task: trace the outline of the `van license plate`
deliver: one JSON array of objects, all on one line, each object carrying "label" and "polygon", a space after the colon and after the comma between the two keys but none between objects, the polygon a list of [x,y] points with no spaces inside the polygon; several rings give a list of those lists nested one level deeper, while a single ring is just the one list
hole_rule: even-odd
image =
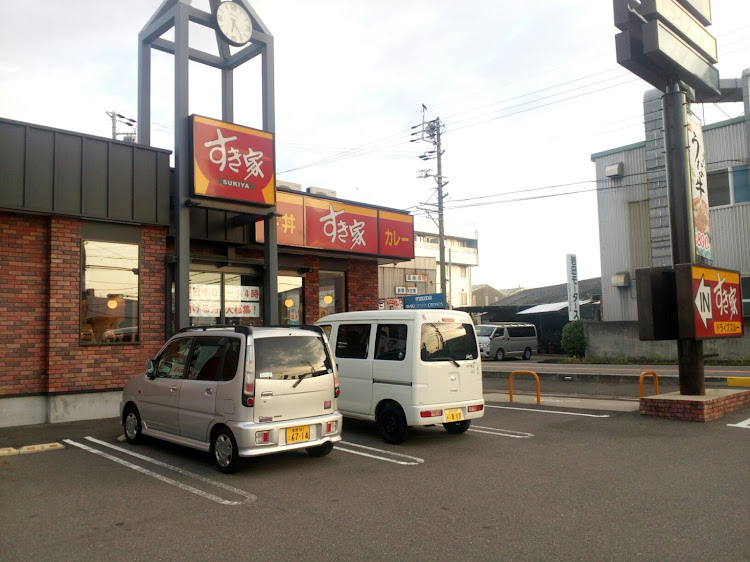
[{"label": "van license plate", "polygon": [[446,422],[462,421],[461,408],[453,408],[451,409],[445,409],[445,416]]},{"label": "van license plate", "polygon": [[307,441],[310,439],[310,426],[300,426],[296,427],[286,428],[286,443],[293,443]]}]

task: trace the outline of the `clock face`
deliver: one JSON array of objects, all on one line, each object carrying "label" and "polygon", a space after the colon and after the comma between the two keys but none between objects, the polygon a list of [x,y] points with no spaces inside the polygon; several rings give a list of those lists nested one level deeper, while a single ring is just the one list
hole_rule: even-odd
[{"label": "clock face", "polygon": [[218,5],[216,12],[217,29],[222,35],[227,43],[236,46],[241,46],[247,43],[250,39],[252,32],[252,24],[250,16],[246,9],[239,4],[231,1],[225,1]]}]

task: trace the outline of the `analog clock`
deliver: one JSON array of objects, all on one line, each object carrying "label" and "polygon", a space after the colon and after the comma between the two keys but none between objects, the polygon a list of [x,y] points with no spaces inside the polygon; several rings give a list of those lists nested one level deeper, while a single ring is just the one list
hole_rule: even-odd
[{"label": "analog clock", "polygon": [[234,46],[242,46],[250,40],[252,32],[252,24],[250,15],[243,5],[232,1],[224,1],[218,5],[215,16],[216,18],[217,30],[226,42]]}]

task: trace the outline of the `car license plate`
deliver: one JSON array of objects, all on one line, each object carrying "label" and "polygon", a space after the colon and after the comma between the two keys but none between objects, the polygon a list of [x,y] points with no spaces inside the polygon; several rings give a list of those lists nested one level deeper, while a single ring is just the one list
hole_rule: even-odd
[{"label": "car license plate", "polygon": [[300,426],[296,427],[286,428],[286,443],[293,443],[307,441],[310,439],[310,426]]},{"label": "car license plate", "polygon": [[445,409],[445,416],[446,422],[462,421],[461,408],[453,408],[451,409]]}]

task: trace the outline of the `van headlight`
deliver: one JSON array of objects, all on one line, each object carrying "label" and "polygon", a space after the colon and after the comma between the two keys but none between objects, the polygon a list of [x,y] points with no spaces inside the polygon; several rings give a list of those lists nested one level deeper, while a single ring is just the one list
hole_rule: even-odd
[{"label": "van headlight", "polygon": [[480,344],[480,345],[482,349],[487,349],[489,346],[490,345],[489,342],[484,342]]}]

